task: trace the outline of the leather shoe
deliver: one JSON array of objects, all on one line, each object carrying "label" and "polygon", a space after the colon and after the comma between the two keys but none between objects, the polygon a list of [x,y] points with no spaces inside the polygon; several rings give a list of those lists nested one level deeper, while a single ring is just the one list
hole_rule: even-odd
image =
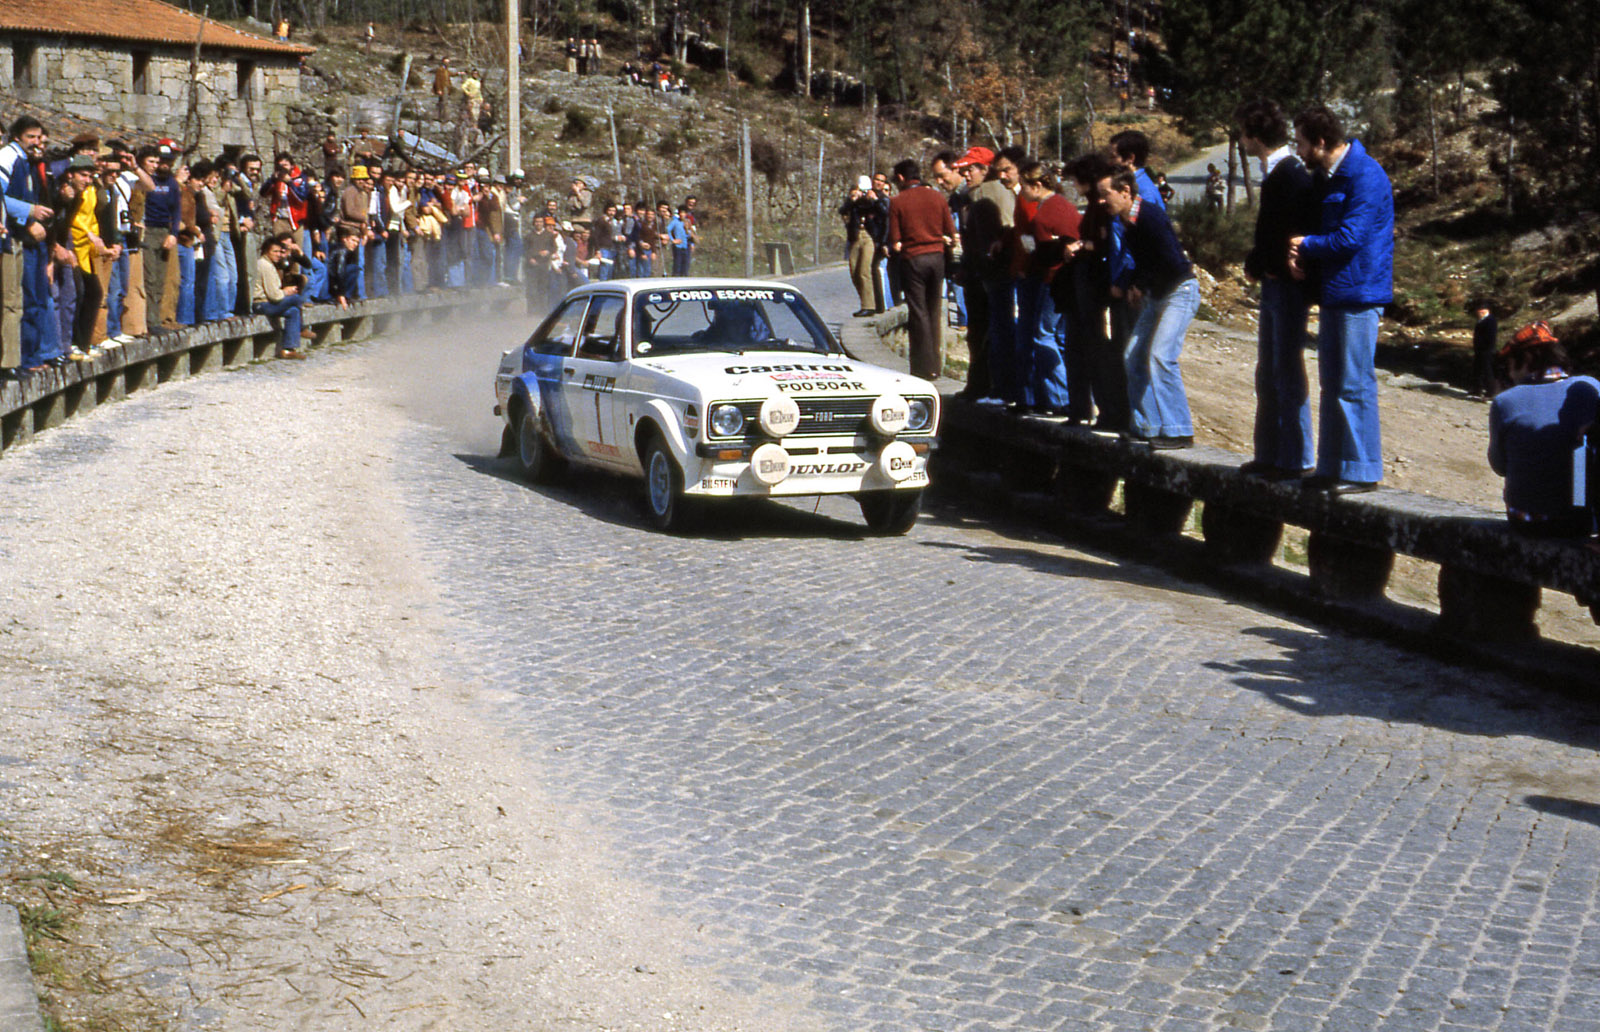
[{"label": "leather shoe", "polygon": [[1157,450],[1178,450],[1192,448],[1194,441],[1192,436],[1156,436],[1149,439],[1150,448]]},{"label": "leather shoe", "polygon": [[1374,492],[1378,485],[1374,482],[1363,482],[1339,480],[1334,482],[1324,489],[1326,494],[1331,497]]},{"label": "leather shoe", "polygon": [[1310,477],[1313,471],[1311,467],[1298,470],[1285,469],[1277,467],[1272,467],[1262,476],[1271,481],[1302,481],[1306,478]]},{"label": "leather shoe", "polygon": [[1250,460],[1241,465],[1238,470],[1240,474],[1268,477],[1277,469],[1273,464],[1262,460]]},{"label": "leather shoe", "polygon": [[287,350],[281,350],[277,352],[277,358],[285,360],[303,360],[307,357],[303,351],[297,350],[289,349]]}]

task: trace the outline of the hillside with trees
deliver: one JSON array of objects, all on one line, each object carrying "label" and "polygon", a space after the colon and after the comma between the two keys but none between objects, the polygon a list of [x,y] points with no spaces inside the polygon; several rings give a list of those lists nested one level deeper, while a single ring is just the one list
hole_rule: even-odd
[{"label": "hillside with trees", "polygon": [[[937,146],[1017,144],[1046,158],[1070,158],[1125,125],[1139,124],[1155,137],[1157,166],[1229,138],[1232,108],[1245,99],[1270,95],[1292,110],[1313,102],[1332,105],[1385,163],[1395,179],[1402,234],[1396,318],[1401,342],[1418,343],[1466,326],[1461,307],[1470,294],[1491,293],[1507,318],[1591,313],[1600,278],[1597,167],[1600,163],[1600,4],[1542,0],[994,0],[929,5],[896,0],[522,0],[525,154],[556,177],[584,167],[631,196],[695,190],[728,215],[743,206],[735,143],[743,120],[752,124],[758,237],[793,239],[799,252],[829,258],[838,250],[831,210],[844,183],[903,154],[925,155]],[[431,55],[449,53],[484,67],[486,91],[503,90],[504,8],[498,0],[187,0],[217,17],[290,18],[299,38],[326,48],[312,61],[334,92],[392,92],[400,52],[416,56],[415,80]],[[601,38],[612,68],[626,58],[663,59],[692,86],[692,101],[671,108],[562,78],[559,49],[569,34]],[[337,53],[369,19],[376,22],[386,68],[362,79],[360,63]],[[1234,155],[1227,172],[1247,204],[1254,189],[1249,169]],[[618,155],[608,140],[611,118],[619,123]],[[1591,345],[1592,319],[1575,329]],[[429,101],[418,88],[413,116]]]}]

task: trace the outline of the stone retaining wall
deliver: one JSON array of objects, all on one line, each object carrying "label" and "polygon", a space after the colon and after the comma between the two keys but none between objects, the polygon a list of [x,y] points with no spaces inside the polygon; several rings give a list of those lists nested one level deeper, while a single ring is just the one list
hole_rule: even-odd
[{"label": "stone retaining wall", "polygon": [[[0,385],[0,453],[38,433],[103,404],[159,384],[212,370],[235,368],[276,355],[279,332],[265,316],[251,316],[205,323],[156,337],[141,337],[119,348],[108,349],[93,361],[71,364]],[[304,309],[304,325],[314,332],[311,347],[358,340],[390,331],[406,321],[425,319],[441,322],[466,313],[502,310],[525,299],[521,288],[498,288],[416,295],[356,302],[346,310],[327,304]]]}]

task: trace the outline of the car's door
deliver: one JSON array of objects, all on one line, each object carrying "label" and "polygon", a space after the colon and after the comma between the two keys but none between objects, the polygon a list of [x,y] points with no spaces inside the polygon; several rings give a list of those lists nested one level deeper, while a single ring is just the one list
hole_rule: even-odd
[{"label": "car's door", "polygon": [[582,455],[569,398],[564,385],[575,373],[572,361],[590,299],[587,295],[565,301],[528,341],[524,349],[524,369],[533,374],[537,386],[539,406],[546,413],[547,423],[559,451],[572,458]]},{"label": "car's door", "polygon": [[626,312],[626,297],[620,292],[593,295],[578,338],[576,352],[567,365],[573,370],[564,379],[564,389],[578,445],[589,460],[601,465],[620,465],[624,454],[616,438],[615,393],[622,366],[624,316]]}]

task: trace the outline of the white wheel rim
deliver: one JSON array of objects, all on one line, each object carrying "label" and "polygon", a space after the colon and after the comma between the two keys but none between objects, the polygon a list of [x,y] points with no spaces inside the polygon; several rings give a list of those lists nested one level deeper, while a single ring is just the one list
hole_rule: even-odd
[{"label": "white wheel rim", "polygon": [[667,512],[671,502],[671,478],[667,457],[661,451],[654,451],[651,456],[649,478],[649,494],[652,511],[658,515],[663,515]]}]

